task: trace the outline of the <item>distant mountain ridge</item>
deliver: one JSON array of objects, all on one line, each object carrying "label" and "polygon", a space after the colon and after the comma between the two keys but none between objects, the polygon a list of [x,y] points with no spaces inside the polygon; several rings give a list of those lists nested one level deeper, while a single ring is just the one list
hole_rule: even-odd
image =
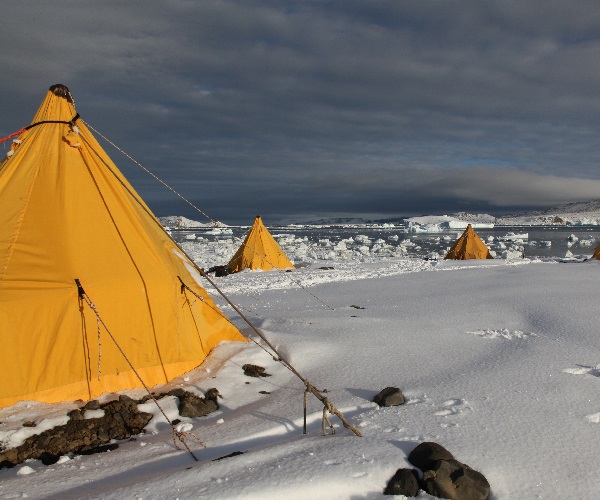
[{"label": "distant mountain ridge", "polygon": [[428,216],[405,218],[407,222],[411,221],[423,224],[439,222],[443,220],[453,220],[467,222],[474,224],[492,224],[501,226],[528,225],[600,225],[600,200],[593,200],[589,201],[568,203],[542,210],[497,216],[486,214],[475,214],[463,212],[459,212],[448,215]]}]

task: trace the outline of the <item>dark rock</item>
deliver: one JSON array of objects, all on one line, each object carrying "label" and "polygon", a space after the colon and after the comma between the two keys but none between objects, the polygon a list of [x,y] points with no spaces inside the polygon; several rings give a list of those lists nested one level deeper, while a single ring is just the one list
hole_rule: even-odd
[{"label": "dark rock", "polygon": [[403,495],[407,497],[415,497],[418,495],[419,487],[419,477],[418,472],[414,469],[398,469],[392,478],[391,478],[383,492],[384,495]]},{"label": "dark rock", "polygon": [[52,465],[56,463],[60,459],[60,455],[55,455],[45,452],[44,452],[37,458],[45,465]]},{"label": "dark rock", "polygon": [[257,365],[247,364],[243,364],[242,369],[244,370],[244,374],[251,377],[267,377],[272,375],[265,372],[265,368]]},{"label": "dark rock", "polygon": [[26,421],[21,425],[24,427],[36,427],[36,423],[33,421]]},{"label": "dark rock", "polygon": [[221,394],[219,393],[218,389],[214,388],[209,388],[206,392],[204,397],[208,400],[212,400],[216,402],[218,398],[222,398]]},{"label": "dark rock", "polygon": [[181,399],[188,392],[181,388],[177,388],[168,392],[167,395],[172,396],[174,396]]},{"label": "dark rock", "polygon": [[200,397],[195,394],[180,388],[169,391],[168,395],[175,396],[179,399],[179,405],[178,407],[180,416],[194,418],[204,416],[218,410],[217,398],[221,397],[218,390],[214,388],[208,390],[205,398]]},{"label": "dark rock", "polygon": [[132,435],[141,433],[153,416],[148,413],[140,412],[135,401],[127,397],[101,405],[105,416],[86,420],[78,409],[69,412],[70,420],[64,425],[55,427],[28,438],[20,446],[0,453],[0,463],[6,467],[6,463],[15,465],[31,458],[36,459],[41,459],[45,462],[51,463],[54,458],[70,453],[77,453],[98,448],[112,440],[119,440],[128,439]]},{"label": "dark rock", "polygon": [[416,447],[408,456],[408,461],[413,465],[417,467],[423,471],[430,470],[438,460],[450,460],[454,458],[452,454],[442,446],[433,442],[423,442]]},{"label": "dark rock", "polygon": [[355,305],[351,305],[350,307],[361,310],[363,310],[366,308],[361,306]]},{"label": "dark rock", "polygon": [[218,404],[212,399],[202,398],[190,392],[186,392],[186,394],[179,399],[179,414],[183,417],[191,417],[191,418],[204,416],[218,410]]},{"label": "dark rock", "polygon": [[387,406],[385,407],[401,405],[405,403],[405,399],[400,389],[395,387],[387,387],[374,397],[373,402],[377,403],[380,406]]},{"label": "dark rock", "polygon": [[90,400],[81,408],[84,410],[96,410],[100,409],[100,404],[98,400]]},{"label": "dark rock", "polygon": [[455,500],[483,500],[487,499],[490,493],[490,486],[488,481],[481,473],[458,461],[453,459],[437,461],[431,469],[424,472],[423,479],[423,486],[425,491],[434,496]]},{"label": "dark rock", "polygon": [[76,409],[69,411],[68,414],[67,414],[71,420],[84,420],[84,416],[83,415],[79,409]]}]

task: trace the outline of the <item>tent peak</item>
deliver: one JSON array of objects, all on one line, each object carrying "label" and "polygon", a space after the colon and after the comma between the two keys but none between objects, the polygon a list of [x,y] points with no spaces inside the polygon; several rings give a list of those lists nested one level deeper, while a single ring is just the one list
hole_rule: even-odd
[{"label": "tent peak", "polygon": [[68,87],[62,84],[55,84],[55,85],[50,86],[49,91],[55,94],[56,96],[65,98],[70,104],[74,104],[74,101]]}]

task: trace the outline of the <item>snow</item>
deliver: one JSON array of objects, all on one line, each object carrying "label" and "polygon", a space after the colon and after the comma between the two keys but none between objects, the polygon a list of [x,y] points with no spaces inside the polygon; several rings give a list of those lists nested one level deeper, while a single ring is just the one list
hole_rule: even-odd
[{"label": "snow", "polygon": [[[396,255],[378,259],[372,248],[386,243],[361,237],[353,243],[370,251],[369,258],[340,258],[329,242],[322,242],[323,250],[334,251],[333,259],[308,261],[292,272],[244,272],[216,279],[217,283],[304,377],[321,390],[364,436],[358,438],[331,415],[337,434],[321,436],[322,405],[311,395],[308,399],[308,435],[303,435],[303,383],[256,344],[226,343],[219,345],[201,367],[171,382],[164,390],[179,386],[199,393],[215,386],[223,396],[219,411],[202,418],[179,418],[175,397],[163,398],[160,403],[169,419],[179,419],[178,429],[199,461],[176,447],[164,416],[151,401],[139,406],[154,415],[144,434],[120,444],[117,450],[89,456],[67,456],[47,467],[35,459],[0,472],[0,498],[98,498],[323,499],[384,498],[382,491],[397,468],[412,467],[405,458],[421,441],[437,441],[461,461],[482,472],[492,485],[492,500],[543,498],[594,499],[600,489],[600,478],[594,466],[600,443],[600,356],[597,333],[597,292],[600,263],[596,261],[562,263],[555,259],[530,259],[470,261],[429,261]],[[64,423],[66,412],[84,403],[47,404],[24,402],[0,410],[0,442],[8,447],[45,428]],[[404,406],[381,408],[370,401],[387,386],[398,386],[408,399]],[[199,261],[212,259],[217,247],[197,238],[191,257]],[[221,308],[248,337],[257,337],[216,293],[210,292]],[[240,368],[247,363],[264,366],[271,377],[250,379]],[[315,250],[292,235],[295,263]],[[22,427],[24,421],[35,421],[37,427]],[[142,390],[127,393],[141,398]],[[235,451],[244,453],[222,459]],[[418,498],[432,498],[421,491]],[[86,419],[98,415],[86,411]]]},{"label": "snow", "polygon": [[461,213],[452,215],[412,217],[405,220],[405,231],[411,233],[439,233],[449,229],[458,230],[465,230],[469,224],[475,229],[490,228],[494,228],[494,217],[486,214],[470,214]]}]

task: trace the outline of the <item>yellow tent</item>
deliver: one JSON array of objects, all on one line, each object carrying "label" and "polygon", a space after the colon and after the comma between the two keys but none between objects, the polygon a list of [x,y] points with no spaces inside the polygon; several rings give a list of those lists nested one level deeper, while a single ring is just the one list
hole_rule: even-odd
[{"label": "yellow tent", "polygon": [[599,259],[600,261],[600,244],[598,245],[597,245],[592,256],[592,258]]},{"label": "yellow tent", "polygon": [[479,237],[472,228],[471,224],[469,224],[464,232],[451,248],[445,257],[445,259],[461,260],[474,259],[491,259],[493,258],[485,244]]},{"label": "yellow tent", "polygon": [[101,147],[77,114],[69,90],[61,84],[50,88],[31,125],[17,137],[7,157],[0,164],[0,354],[0,408],[24,399],[52,402],[94,398],[103,393],[140,387],[141,383],[119,348],[148,387],[163,383],[200,365],[213,347],[222,340],[244,341],[242,335],[222,314],[199,283],[200,276],[195,267],[163,230],[156,218]]},{"label": "yellow tent", "polygon": [[245,240],[230,261],[226,266],[230,272],[238,272],[247,268],[254,270],[256,269],[269,270],[273,268],[277,268],[281,269],[294,267],[279,245],[274,239],[262,222],[261,217],[257,216]]}]

